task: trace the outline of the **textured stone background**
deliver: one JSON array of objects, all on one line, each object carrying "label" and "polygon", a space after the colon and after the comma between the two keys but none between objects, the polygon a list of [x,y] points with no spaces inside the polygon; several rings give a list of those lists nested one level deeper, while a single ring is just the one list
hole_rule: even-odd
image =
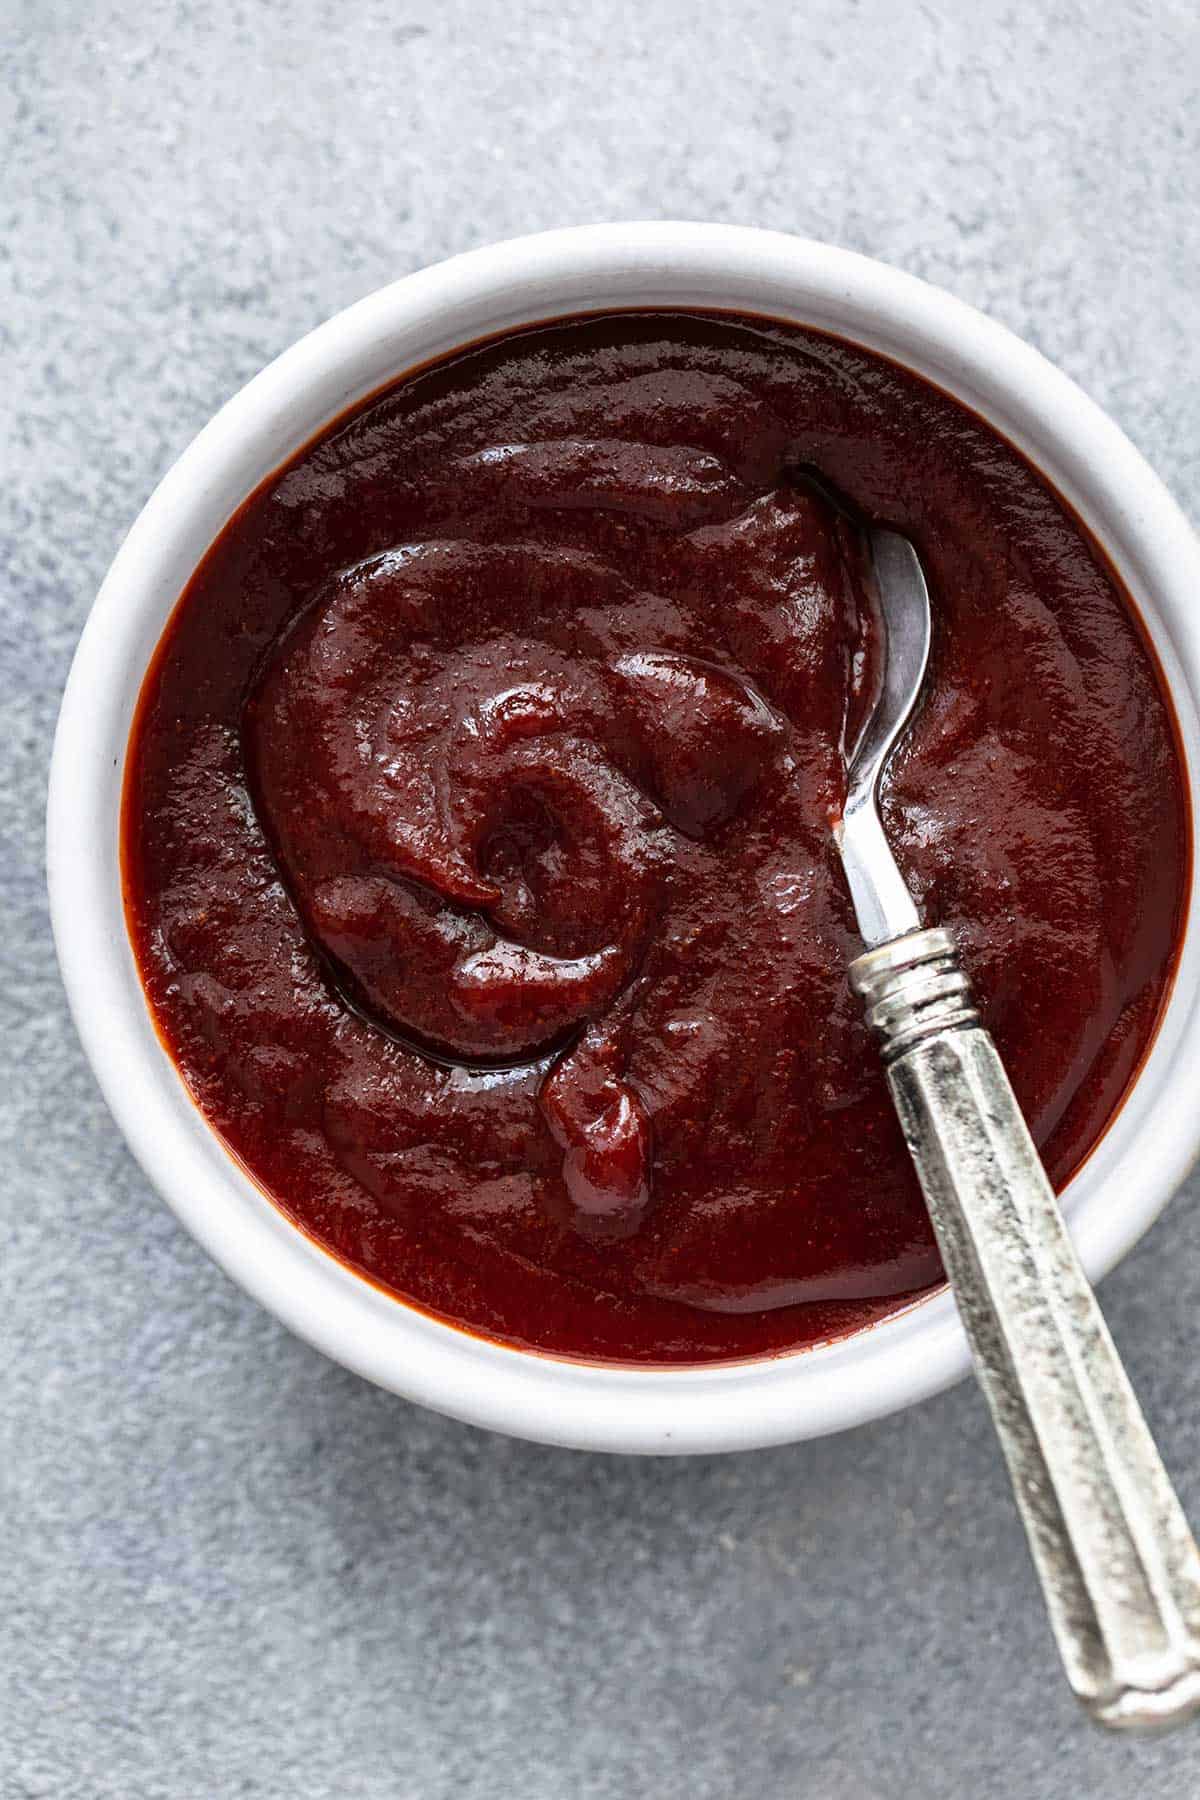
[{"label": "textured stone background", "polygon": [[[66,1019],[47,931],[41,862],[44,777],[58,697],[84,613],[124,530],[161,474],[217,405],[294,336],[374,286],[445,254],[525,229],[613,217],[672,216],[753,222],[825,236],[933,277],[1030,337],[1112,411],[1198,517],[1200,36],[1193,0],[818,0],[730,5],[461,1],[0,0],[0,431],[0,736],[10,772],[0,817],[4,895],[0,988],[4,1541],[0,1561],[0,1794],[106,1800],[603,1800],[652,1794],[660,1800],[952,1800],[1188,1800],[1200,1789],[1200,1734],[1148,1746],[1093,1736],[1065,1697],[986,1420],[972,1386],[843,1439],[735,1458],[672,1462],[596,1458],[522,1445],[446,1422],[368,1388],[293,1340],[213,1269],[148,1190],[104,1111]],[[1192,1187],[1104,1289],[1112,1322],[1193,1516],[1200,1517],[1200,1240]]]}]

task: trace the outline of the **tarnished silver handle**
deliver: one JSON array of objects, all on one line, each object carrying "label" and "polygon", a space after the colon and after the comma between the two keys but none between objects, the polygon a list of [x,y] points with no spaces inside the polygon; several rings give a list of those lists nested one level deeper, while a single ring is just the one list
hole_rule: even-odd
[{"label": "tarnished silver handle", "polygon": [[1160,1730],[1200,1712],[1200,1555],[1071,1241],[993,1042],[980,1024],[949,933],[926,928],[861,955],[851,966],[850,977],[882,1042],[888,1080],[1006,1458],[1064,1664],[1073,1689],[1095,1720],[1115,1729]]}]

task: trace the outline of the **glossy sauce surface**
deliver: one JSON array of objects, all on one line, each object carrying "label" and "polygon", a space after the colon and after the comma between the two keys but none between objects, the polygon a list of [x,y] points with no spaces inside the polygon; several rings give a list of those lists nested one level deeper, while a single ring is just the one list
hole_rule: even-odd
[{"label": "glossy sauce surface", "polygon": [[1052,1177],[1061,1184],[1098,1138],[1150,1042],[1172,969],[1189,865],[1182,779],[1168,704],[1128,604],[1080,525],[1014,450],[944,394],[857,347],[762,320],[646,313],[555,324],[476,349],[409,378],[341,420],[250,497],[206,557],[174,614],[144,688],[127,774],[123,856],[131,933],[157,1023],[202,1109],[264,1187],[311,1235],[403,1296],[477,1331],[562,1354],[623,1360],[700,1361],[776,1352],[866,1324],[940,1278],[938,1254],[846,970],[860,946],[829,833],[844,793],[844,746],[869,697],[879,652],[857,534],[802,478],[812,465],[866,515],[910,534],[923,557],[935,608],[935,656],[924,708],[888,782],[888,830],[927,919],[952,927]]}]

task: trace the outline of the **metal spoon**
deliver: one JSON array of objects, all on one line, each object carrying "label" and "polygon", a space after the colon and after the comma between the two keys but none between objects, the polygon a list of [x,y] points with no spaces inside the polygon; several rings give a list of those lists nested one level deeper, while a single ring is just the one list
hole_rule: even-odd
[{"label": "metal spoon", "polygon": [[835,835],[867,952],[850,964],[850,980],[882,1045],[887,1077],[1008,1466],[1068,1680],[1092,1718],[1110,1728],[1140,1732],[1168,1728],[1200,1712],[1200,1555],[1084,1272],[993,1042],[981,1025],[953,940],[944,928],[924,927],[887,841],[879,809],[880,778],[917,705],[931,647],[931,608],[920,562],[911,542],[890,531],[869,532],[886,645],[882,690],[850,759],[848,799]]}]

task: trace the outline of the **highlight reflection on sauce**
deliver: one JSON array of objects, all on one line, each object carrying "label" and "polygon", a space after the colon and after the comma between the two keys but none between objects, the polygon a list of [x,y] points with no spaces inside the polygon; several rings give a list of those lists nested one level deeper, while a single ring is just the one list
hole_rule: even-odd
[{"label": "highlight reflection on sauce", "polygon": [[876,647],[855,532],[800,472],[814,465],[865,513],[906,531],[922,551],[938,618],[933,681],[886,798],[892,841],[927,916],[953,928],[1051,1175],[1061,1183],[1101,1133],[1151,1036],[1172,966],[1188,862],[1181,779],[1169,712],[1125,600],[1077,523],[1012,449],[940,392],[859,349],[764,321],[653,313],[560,323],[466,353],[398,385],[327,431],[246,502],[193,577],[148,678],[131,754],[124,839],[131,928],[154,1013],[202,1107],[267,1189],[316,1236],[405,1296],[478,1330],[566,1354],[686,1362],[777,1351],[869,1321],[940,1277],[936,1250],[875,1057],[844,974],[859,945],[828,830],[844,794],[843,739],[872,683]]}]

